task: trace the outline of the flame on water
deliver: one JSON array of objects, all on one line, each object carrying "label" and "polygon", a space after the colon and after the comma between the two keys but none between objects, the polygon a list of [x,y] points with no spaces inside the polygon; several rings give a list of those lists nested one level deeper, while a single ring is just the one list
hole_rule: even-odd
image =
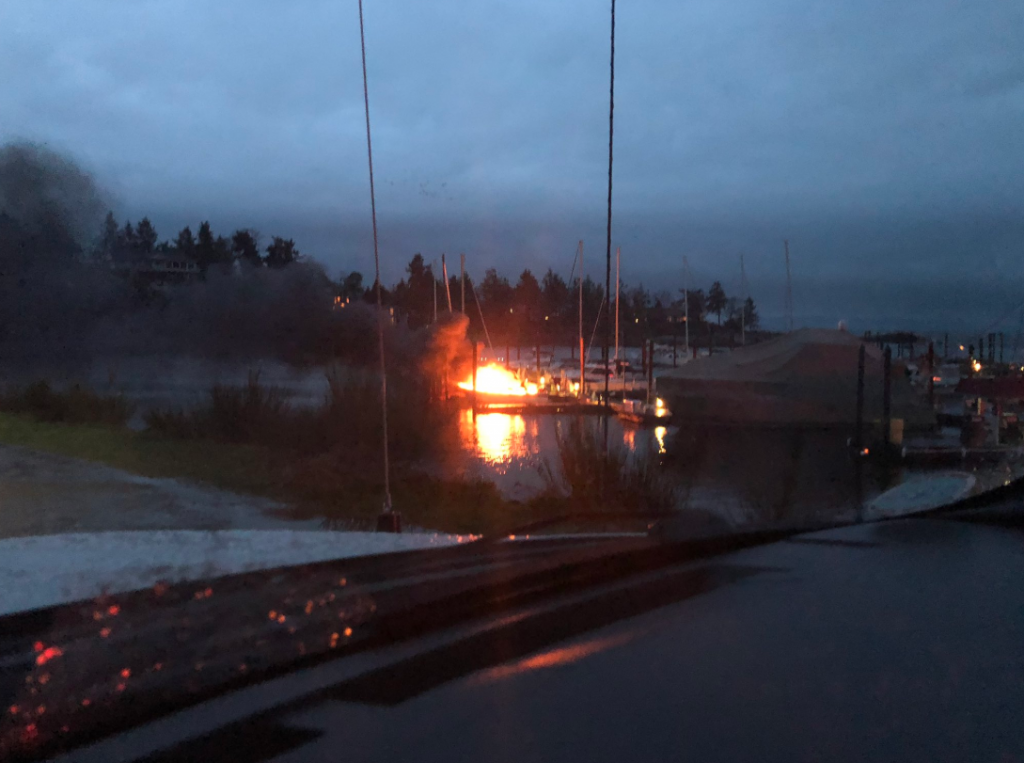
[{"label": "flame on water", "polygon": [[[532,382],[521,382],[515,374],[500,365],[492,363],[477,369],[476,392],[483,394],[513,396],[532,396],[538,394],[538,386]],[[473,385],[472,374],[466,380],[458,383],[458,387],[466,391],[473,391]]]}]

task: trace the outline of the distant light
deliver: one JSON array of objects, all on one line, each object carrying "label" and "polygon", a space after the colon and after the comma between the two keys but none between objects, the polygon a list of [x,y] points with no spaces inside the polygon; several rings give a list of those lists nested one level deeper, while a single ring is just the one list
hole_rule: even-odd
[{"label": "distant light", "polygon": [[982,368],[982,366],[980,362],[976,360],[973,363],[973,370],[976,372],[980,372]]},{"label": "distant light", "polygon": [[548,321],[549,320],[549,316],[545,316],[545,321]]},{"label": "distant light", "polygon": [[932,379],[933,382],[937,382],[935,383],[941,382],[941,377],[937,376],[933,376]]},{"label": "distant light", "polygon": [[861,450],[861,454],[862,456],[866,456],[870,454],[869,448],[866,447]]},{"label": "distant light", "polygon": [[960,345],[959,347],[960,351],[964,351],[965,348],[964,345]]},{"label": "distant light", "polygon": [[635,318],[635,323],[637,323],[638,325],[639,319],[637,318]]}]

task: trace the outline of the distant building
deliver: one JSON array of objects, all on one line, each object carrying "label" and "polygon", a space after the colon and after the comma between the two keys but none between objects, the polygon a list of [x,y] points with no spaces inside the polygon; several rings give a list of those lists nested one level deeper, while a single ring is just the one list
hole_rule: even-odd
[{"label": "distant building", "polygon": [[157,285],[185,283],[197,280],[201,273],[198,264],[194,259],[183,256],[173,251],[155,252],[129,262],[115,263],[113,269],[127,277]]}]

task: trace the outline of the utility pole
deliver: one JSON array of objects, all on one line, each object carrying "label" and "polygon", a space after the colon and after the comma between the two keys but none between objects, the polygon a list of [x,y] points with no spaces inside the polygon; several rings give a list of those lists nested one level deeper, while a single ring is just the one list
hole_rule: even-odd
[{"label": "utility pole", "polygon": [[437,280],[432,270],[431,269],[431,273],[433,285],[433,322],[436,323],[437,321]]},{"label": "utility pole", "polygon": [[465,255],[463,252],[460,256],[460,274],[461,296],[461,312],[465,315],[465,285],[466,281],[465,274]]},{"label": "utility pole", "polygon": [[793,331],[793,300],[791,284],[791,278],[790,261],[788,245],[788,240],[784,240],[786,273],[786,285],[785,308],[788,329],[789,333]]}]

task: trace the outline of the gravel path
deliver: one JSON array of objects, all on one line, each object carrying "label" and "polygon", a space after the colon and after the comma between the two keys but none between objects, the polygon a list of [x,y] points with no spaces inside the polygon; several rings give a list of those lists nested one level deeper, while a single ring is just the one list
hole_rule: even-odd
[{"label": "gravel path", "polygon": [[317,521],[301,522],[285,518],[283,505],[268,499],[238,494],[168,478],[147,478],[95,463],[0,444],[0,538],[75,532],[182,529],[201,530],[239,529],[316,529]]}]

